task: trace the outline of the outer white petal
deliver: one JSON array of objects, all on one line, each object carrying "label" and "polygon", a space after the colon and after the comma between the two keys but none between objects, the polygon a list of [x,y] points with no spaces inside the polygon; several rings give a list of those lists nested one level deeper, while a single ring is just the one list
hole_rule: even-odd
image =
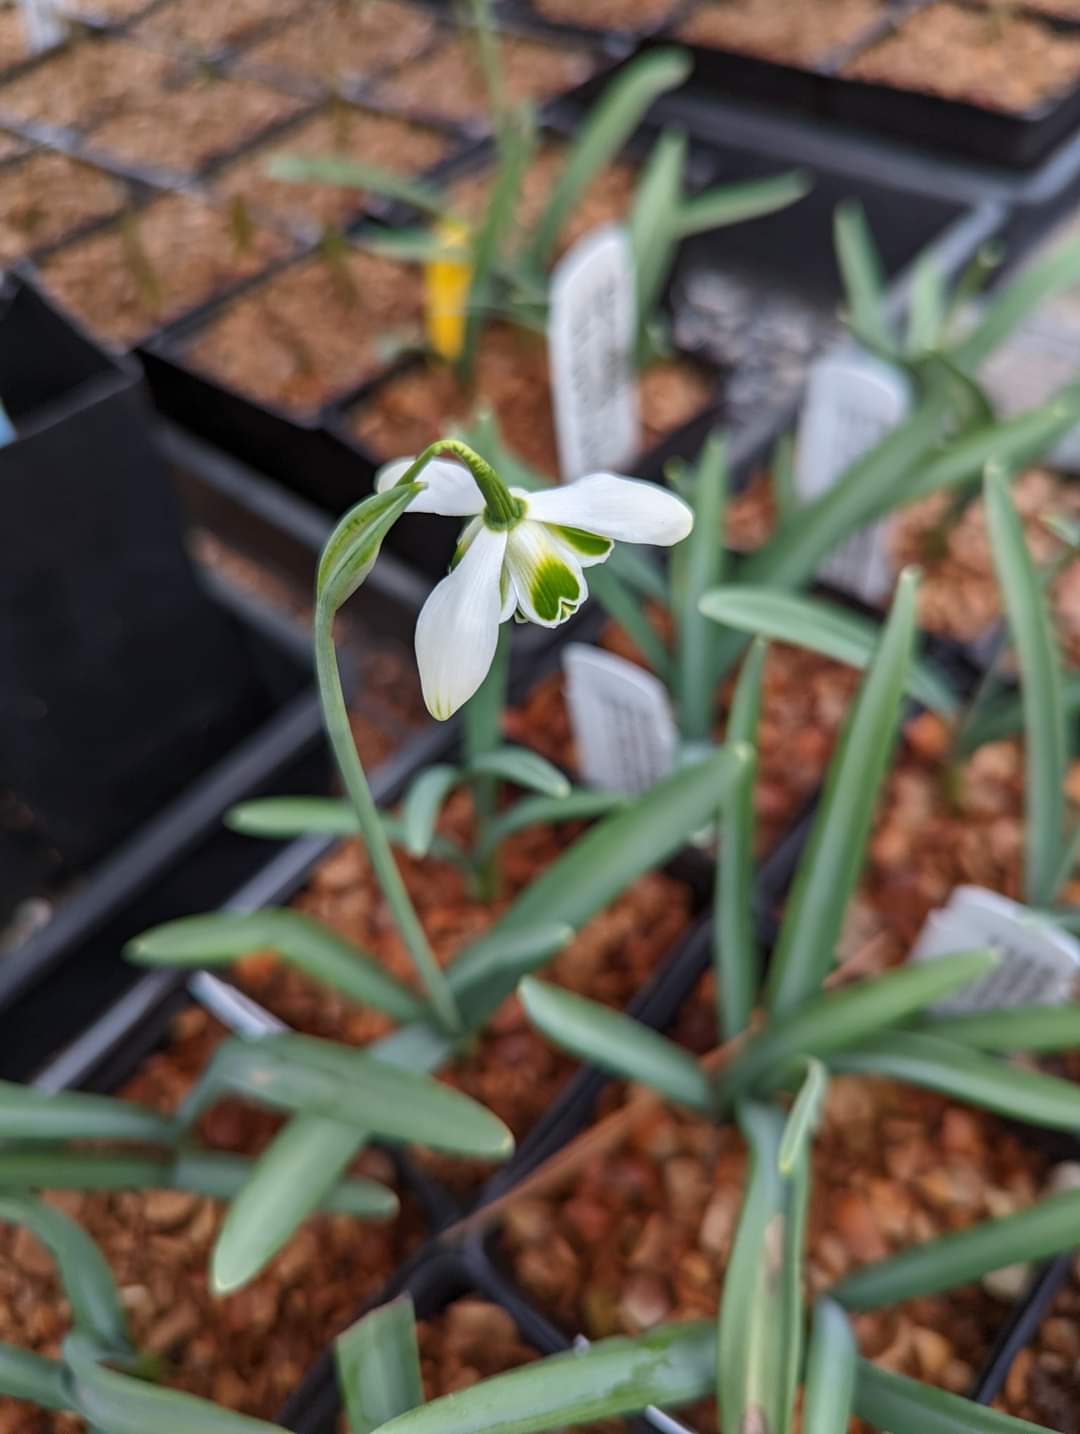
[{"label": "outer white petal", "polygon": [[[407,512],[437,514],[447,516],[472,516],[481,512],[483,507],[483,498],[467,468],[457,463],[434,458],[423,469],[419,480],[428,486],[408,505]],[[394,485],[414,462],[415,458],[406,457],[388,462],[377,472],[375,484],[377,492],[383,492]]]},{"label": "outer white petal", "polygon": [[506,568],[517,596],[517,605],[530,621],[546,627],[556,627],[573,615],[589,593],[580,564],[543,524],[524,520],[510,530],[506,550]]},{"label": "outer white petal", "polygon": [[415,631],[415,650],[424,699],[430,713],[438,720],[446,720],[477,691],[489,669],[496,650],[502,605],[500,581],[507,542],[506,532],[495,532],[481,527],[458,566],[432,590],[420,613]]},{"label": "outer white petal", "polygon": [[693,528],[693,513],[688,505],[669,490],[655,484],[606,473],[597,473],[573,482],[526,495],[527,517],[535,520],[579,529],[618,541],[669,546],[682,541]]}]

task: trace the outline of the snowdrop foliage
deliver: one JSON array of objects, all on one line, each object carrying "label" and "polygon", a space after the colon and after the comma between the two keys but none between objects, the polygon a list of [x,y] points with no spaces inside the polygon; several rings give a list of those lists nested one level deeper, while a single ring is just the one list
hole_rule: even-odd
[{"label": "snowdrop foliage", "polygon": [[[617,541],[668,546],[681,542],[693,527],[693,513],[686,503],[659,485],[606,473],[596,473],[566,485],[535,492],[506,487],[486,463],[468,467],[444,459],[434,459],[412,476],[426,485],[405,511],[467,518],[448,576],[434,588],[419,615],[414,642],[425,702],[433,717],[445,721],[477,691],[490,668],[496,649],[500,624],[513,617],[552,628],[569,619],[589,595],[583,569],[605,561]],[[416,459],[404,458],[384,466],[377,479],[378,491],[387,491],[415,466]]]}]

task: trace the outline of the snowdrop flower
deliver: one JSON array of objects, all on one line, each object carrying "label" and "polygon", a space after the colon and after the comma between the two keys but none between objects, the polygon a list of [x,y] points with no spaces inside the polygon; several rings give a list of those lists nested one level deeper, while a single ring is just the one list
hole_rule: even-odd
[{"label": "snowdrop flower", "polygon": [[434,447],[461,459],[461,463],[426,455],[389,462],[377,476],[377,490],[386,491],[406,475],[426,485],[405,511],[466,518],[450,572],[432,591],[419,614],[415,637],[416,655],[425,702],[433,717],[445,721],[479,689],[495,656],[500,624],[514,616],[552,629],[571,617],[589,595],[583,569],[607,560],[616,541],[669,546],[684,540],[693,526],[693,511],[679,498],[659,485],[601,472],[566,485],[533,492],[506,487],[492,468],[463,444],[446,440]]}]

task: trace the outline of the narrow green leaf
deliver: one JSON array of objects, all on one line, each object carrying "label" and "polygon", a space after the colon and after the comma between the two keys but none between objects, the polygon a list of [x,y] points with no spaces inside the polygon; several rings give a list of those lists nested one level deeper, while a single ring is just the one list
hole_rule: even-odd
[{"label": "narrow green leaf", "polygon": [[531,1023],[550,1039],[571,1054],[617,1076],[643,1083],[668,1099],[697,1111],[708,1113],[713,1105],[709,1080],[694,1059],[681,1047],[630,1017],[597,1002],[528,977],[518,987],[519,998]]},{"label": "narrow green leaf", "polygon": [[[1016,735],[1024,729],[1023,695],[1019,693],[1008,693],[987,703],[966,723],[958,745],[959,754],[966,757],[986,743],[1002,740]],[[1080,676],[1066,676],[1061,689],[1061,708],[1066,724],[1075,719],[1080,712]]]},{"label": "narrow green leaf", "polygon": [[999,295],[986,306],[978,324],[953,350],[953,359],[961,366],[973,372],[1010,336],[1031,311],[1046,299],[1069,288],[1080,279],[1080,244],[1070,242],[1054,249],[1045,260],[1030,267],[1026,272],[1003,287]]},{"label": "narrow green leaf", "polygon": [[482,940],[479,955],[472,959],[465,975],[461,976],[453,964],[448,973],[450,984],[468,1026],[481,1025],[487,1016],[480,1014],[474,1022],[474,1007],[486,1011],[485,996],[489,983],[495,979],[516,981],[534,971],[563,949],[574,937],[574,929],[563,923],[544,923],[533,928],[507,934],[496,933]]},{"label": "narrow green leaf", "polygon": [[378,195],[406,203],[426,213],[439,216],[447,212],[447,202],[437,187],[426,182],[340,155],[309,155],[280,153],[270,158],[266,166],[267,173],[274,179],[307,184],[319,183],[341,187],[364,189]]},{"label": "narrow green leaf", "polygon": [[431,848],[439,815],[447,798],[462,779],[462,772],[455,766],[438,763],[425,768],[413,780],[403,799],[400,817],[405,848],[415,857],[425,857]]},{"label": "narrow green leaf", "polygon": [[885,313],[885,281],[882,263],[860,203],[850,199],[838,205],[834,217],[834,239],[838,263],[845,289],[849,321],[858,337],[879,353],[888,356],[894,354],[896,347]]},{"label": "narrow green leaf", "polygon": [[682,194],[687,150],[686,133],[676,130],[665,130],[655,144],[639,178],[628,224],[629,236],[636,280],[637,312],[642,327],[661,295],[677,242],[674,230]]},{"label": "narrow green leaf", "polygon": [[875,1428],[897,1434],[1046,1434],[1042,1427],[998,1412],[988,1407],[880,1368],[861,1358],[857,1365],[854,1413]]},{"label": "narrow green leaf", "polygon": [[360,832],[359,822],[351,805],[346,799],[309,797],[270,797],[239,803],[226,813],[225,824],[229,829],[245,835],[274,839],[288,839],[310,834],[321,834],[347,836]]},{"label": "narrow green leaf", "polygon": [[768,646],[759,639],[753,643],[743,663],[732,700],[725,743],[739,755],[740,767],[731,797],[721,808],[719,823],[719,849],[716,870],[713,951],[717,1008],[717,1028],[728,1041],[746,1029],[757,999],[761,976],[761,962],[755,933],[753,903],[753,861],[755,834],[754,792],[757,774],[757,731],[760,713],[762,673]]},{"label": "narrow green leaf", "polygon": [[322,984],[401,1021],[421,1019],[425,1013],[424,1003],[376,964],[375,959],[344,940],[321,923],[303,913],[280,908],[266,908],[252,913],[223,912],[180,918],[147,931],[132,940],[124,950],[129,959],[146,966],[197,967],[226,964],[260,949],[272,948],[282,960]]},{"label": "narrow green leaf", "polygon": [[937,258],[930,250],[917,259],[912,281],[906,349],[909,357],[917,357],[939,347],[942,341],[947,309],[945,277]]},{"label": "narrow green leaf", "polygon": [[822,1298],[815,1303],[808,1347],[802,1422],[803,1434],[845,1434],[849,1427],[856,1380],[857,1349],[852,1329],[842,1309],[833,1300]]},{"label": "narrow green leaf", "polygon": [[685,742],[708,742],[711,736],[716,704],[716,632],[702,615],[699,605],[704,594],[722,580],[725,562],[724,522],[728,485],[726,446],[720,434],[712,433],[706,441],[695,471],[692,494],[695,525],[682,547],[682,577],[675,616],[677,628],[674,671],[674,691],[680,734]]},{"label": "narrow green leaf", "polygon": [[[701,612],[715,622],[777,641],[800,646],[861,670],[869,665],[881,634],[880,624],[826,600],[741,583],[711,589],[701,600]],[[957,715],[958,699],[948,684],[930,664],[915,659],[909,670],[906,686],[910,695],[927,707],[949,718]]]},{"label": "narrow green leaf", "polygon": [[369,229],[358,234],[352,240],[356,247],[372,253],[406,262],[425,263],[440,261],[467,263],[471,257],[467,245],[456,246],[448,243],[445,237],[429,228],[415,229],[383,230]]},{"label": "narrow green leaf", "polygon": [[591,110],[581,126],[565,167],[534,230],[526,259],[537,270],[547,265],[564,224],[595,176],[612,161],[638,126],[653,101],[688,78],[692,63],[685,51],[663,47],[641,55],[620,72]]},{"label": "narrow green leaf", "polygon": [[772,1087],[785,1079],[807,1057],[829,1058],[828,1064],[835,1068],[834,1054],[869,1041],[870,1033],[880,1032],[882,1041],[888,1038],[884,1028],[902,1021],[955,991],[987,975],[1000,961],[1000,954],[991,950],[948,955],[932,961],[913,963],[869,981],[860,982],[807,999],[802,1005],[777,1018],[745,1047],[719,1079],[718,1091],[726,1104],[763,1082]]},{"label": "narrow green leaf", "polygon": [[781,1178],[778,1157],[784,1121],[778,1109],[749,1103],[739,1110],[739,1123],[750,1149],[750,1168],[734,1242],[725,1278],[725,1292],[719,1315],[716,1389],[721,1428],[740,1431],[767,1430],[782,1434],[789,1426],[794,1395],[791,1352],[793,1340],[798,1341],[801,1322],[801,1300],[791,1307],[791,1267],[794,1263],[796,1290],[800,1268],[805,1182]]},{"label": "narrow green leaf", "polygon": [[225,1434],[285,1434],[279,1426],[223,1409],[205,1400],[114,1371],[101,1363],[91,1341],[75,1333],[64,1341],[64,1357],[71,1375],[71,1405],[91,1424],[110,1434]]},{"label": "narrow green leaf", "polygon": [[678,1408],[708,1394],[714,1378],[714,1337],[710,1321],[676,1324],[637,1338],[615,1337],[594,1342],[588,1350],[557,1355],[443,1397],[388,1422],[379,1434],[535,1434],[643,1411],[646,1407]]},{"label": "narrow green leaf", "polygon": [[470,765],[470,773],[491,775],[543,796],[562,799],[570,795],[571,785],[564,773],[552,763],[526,748],[514,746],[503,746],[475,758]]},{"label": "narrow green leaf", "polygon": [[1038,573],[1027,547],[1023,527],[1010,498],[1004,476],[989,473],[985,485],[985,503],[992,552],[1020,674],[1025,727],[1025,897],[1032,906],[1052,903],[1064,836],[1065,799],[1064,788],[1067,760],[1066,725],[1062,702],[1061,660],[1049,604]]},{"label": "narrow green leaf", "polygon": [[631,639],[655,674],[665,682],[671,678],[671,658],[663,641],[649,620],[639,601],[617,574],[602,567],[594,567],[589,570],[589,585],[591,596]]},{"label": "narrow green leaf", "polygon": [[58,1209],[27,1195],[7,1192],[0,1194],[0,1220],[23,1227],[43,1244],[56,1263],[62,1285],[70,1303],[74,1326],[114,1353],[128,1352],[131,1348],[126,1319],[117,1288],[108,1264],[98,1247],[82,1228]]},{"label": "narrow green leaf", "polygon": [[909,569],[899,579],[889,618],[844,727],[828,771],[823,794],[806,849],[801,857],[771,967],[767,991],[770,1008],[777,1014],[793,1012],[818,988],[832,965],[847,903],[858,879],[878,793],[896,737],[900,707],[914,641],[917,578]]},{"label": "narrow green leaf", "polygon": [[795,458],[796,444],[794,432],[781,435],[774,446],[770,464],[772,492],[780,524],[790,521],[800,506],[800,502],[795,483]]},{"label": "narrow green leaf", "polygon": [[790,1176],[799,1160],[807,1156],[819,1121],[827,1091],[827,1074],[824,1064],[811,1056],[806,1062],[806,1074],[785,1123],[778,1158],[781,1176]]},{"label": "narrow green leaf", "polygon": [[71,1139],[125,1141],[172,1145],[182,1132],[176,1121],[114,1097],[77,1092],[50,1093],[17,1084],[0,1081],[0,1140],[37,1143]]},{"label": "narrow green leaf", "polygon": [[494,820],[488,833],[487,843],[477,852],[481,860],[488,851],[496,849],[509,835],[532,826],[556,822],[584,821],[607,816],[630,805],[631,799],[626,794],[588,790],[575,790],[563,798],[534,797],[516,802]]},{"label": "narrow green leaf", "polygon": [[675,236],[679,240],[773,213],[794,203],[806,195],[812,187],[812,178],[802,171],[793,171],[771,177],[713,188],[682,201],[675,216]]},{"label": "narrow green leaf", "polygon": [[389,1421],[423,1405],[424,1399],[414,1310],[411,1298],[406,1295],[380,1306],[358,1320],[334,1342],[339,1384],[345,1400],[351,1434],[371,1434]]},{"label": "narrow green leaf", "polygon": [[1034,1206],[1008,1216],[987,1220],[961,1232],[936,1238],[855,1271],[832,1288],[831,1295],[848,1310],[874,1309],[971,1283],[990,1272],[1010,1265],[1041,1260],[1076,1246],[1080,1237],[1080,1190],[1050,1195]]},{"label": "narrow green leaf", "polygon": [[617,543],[605,565],[605,570],[616,572],[622,581],[645,597],[650,598],[664,607],[669,606],[669,590],[664,570],[649,549],[642,549],[629,544]]},{"label": "narrow green leaf", "polygon": [[266,1036],[255,1042],[232,1038],[219,1048],[182,1112],[189,1122],[225,1089],[243,1094],[272,1107],[317,1116],[356,1128],[374,1137],[484,1158],[506,1158],[513,1149],[513,1138],[503,1123],[476,1101],[426,1075],[399,1068],[369,1052],[316,1038],[287,1033]]},{"label": "narrow green leaf", "polygon": [[59,1362],[44,1358],[29,1351],[7,1344],[0,1343],[0,1395],[34,1404],[47,1409],[64,1410],[70,1408],[63,1367]]},{"label": "narrow green leaf", "polygon": [[289,1120],[255,1164],[254,1170],[227,1212],[211,1258],[211,1287],[218,1296],[230,1293],[249,1283],[287,1242],[302,1222],[327,1199],[357,1152],[367,1143],[362,1131],[318,1116],[302,1115]]},{"label": "narrow green leaf", "polygon": [[921,1028],[926,1034],[985,1051],[1007,1054],[1020,1051],[1033,1052],[1053,1052],[1080,1047],[1080,1006],[1071,1004],[1064,1006],[1037,1005],[951,1016],[928,1017]]},{"label": "narrow green leaf", "polygon": [[1080,1127],[1080,1085],[1002,1061],[984,1053],[920,1032],[882,1032],[864,1046],[850,1046],[830,1057],[829,1066],[834,1073],[874,1074],[907,1081],[1028,1124],[1074,1131]]}]

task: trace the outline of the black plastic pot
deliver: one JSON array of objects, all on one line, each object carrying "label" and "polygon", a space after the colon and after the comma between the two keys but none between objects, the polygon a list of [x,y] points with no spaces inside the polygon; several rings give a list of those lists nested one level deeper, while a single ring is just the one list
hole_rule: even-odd
[{"label": "black plastic pot", "polygon": [[[939,151],[953,152],[993,164],[1029,168],[1038,163],[1059,143],[1074,132],[1080,119],[1080,81],[1067,91],[1042,101],[1026,112],[1010,112],[929,93],[919,93],[882,83],[862,81],[839,74],[830,84],[825,98],[825,114],[843,123],[857,125]],[[1049,29],[1077,36],[1080,26],[1073,22],[1019,9],[1021,14],[1030,14]],[[923,0],[914,7],[915,12],[932,6],[937,0]],[[872,45],[873,38],[846,58],[846,62]],[[892,27],[902,31],[906,16],[901,13]],[[966,8],[986,9],[978,4]]]},{"label": "black plastic pot", "polygon": [[240,628],[209,600],[184,551],[181,518],[153,443],[139,372],[108,357],[72,328],[28,284],[11,281],[0,299],[0,389],[17,436],[0,450],[0,472],[6,497],[0,567],[0,779],[26,814],[26,824],[74,870],[86,866],[181,789],[267,710],[267,695]]}]

